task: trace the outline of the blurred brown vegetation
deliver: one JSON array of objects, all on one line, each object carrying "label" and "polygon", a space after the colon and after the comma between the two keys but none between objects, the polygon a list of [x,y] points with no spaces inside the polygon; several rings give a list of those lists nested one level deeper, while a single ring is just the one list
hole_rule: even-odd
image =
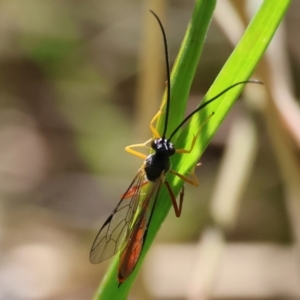
[{"label": "blurred brown vegetation", "polygon": [[[88,257],[90,248],[97,230],[112,210],[134,175],[141,162],[123,151],[124,146],[149,139],[148,123],[159,106],[160,96],[164,88],[164,67],[160,36],[156,28],[155,42],[148,51],[160,49],[154,58],[161,68],[153,74],[160,80],[153,96],[141,105],[142,86],[148,77],[141,78],[143,62],[148,56],[142,53],[148,24],[144,21],[150,8],[155,10],[154,0],[143,3],[136,1],[94,1],[1,0],[0,5],[0,234],[1,241],[0,280],[0,299],[90,299],[105,272],[108,262],[95,266],[90,265]],[[269,110],[265,111],[253,100],[238,102],[202,158],[202,167],[198,169],[200,188],[187,188],[182,218],[176,219],[172,211],[162,229],[132,292],[132,299],[178,299],[188,297],[182,290],[193,284],[194,278],[176,294],[174,287],[183,283],[185,265],[197,265],[184,259],[198,257],[197,242],[202,233],[202,247],[208,241],[209,254],[224,247],[224,239],[231,243],[222,253],[230,258],[218,264],[222,271],[214,268],[204,297],[245,299],[260,298],[300,297],[299,273],[289,273],[295,262],[284,250],[298,244],[300,215],[297,191],[292,190],[298,183],[300,135],[299,105],[294,101],[299,94],[300,45],[298,37],[300,18],[300,2],[294,1],[286,17],[278,43],[284,56],[282,65],[276,66],[280,60],[262,62],[257,74],[266,84],[266,91],[272,90],[275,80],[270,77],[270,65],[289,89],[291,104],[279,106],[279,120],[266,120]],[[225,9],[212,23],[191,93],[189,109],[195,107],[230,54],[235,40],[222,25],[227,16]],[[233,193],[230,185],[222,189],[221,159],[230,157],[228,147],[238,141],[239,152],[251,151],[246,158],[244,180],[237,189],[236,201],[228,215],[221,216],[227,205],[217,200]],[[171,60],[174,61],[193,8],[192,1],[171,1],[168,6],[157,8],[157,13],[163,16],[168,37]],[[267,282],[260,280],[261,287],[249,284],[237,292],[239,274],[230,279],[233,264],[244,274],[259,263],[254,253],[263,254],[283,264],[273,272],[282,272],[282,277]],[[278,125],[287,139],[288,150],[280,148],[280,141],[272,136],[272,122]],[[226,169],[225,178],[239,173],[239,164],[222,162],[222,166],[232,166],[236,169]],[[214,286],[215,281],[224,277],[228,279],[225,291],[221,282]],[[273,283],[277,280],[292,283],[281,288]],[[247,131],[235,132],[233,123]],[[263,279],[267,276],[263,268],[257,271]],[[234,1],[237,10],[246,8],[239,4]],[[278,157],[293,158],[292,163]],[[247,93],[249,99],[256,97]],[[221,197],[216,189],[221,188]]]}]

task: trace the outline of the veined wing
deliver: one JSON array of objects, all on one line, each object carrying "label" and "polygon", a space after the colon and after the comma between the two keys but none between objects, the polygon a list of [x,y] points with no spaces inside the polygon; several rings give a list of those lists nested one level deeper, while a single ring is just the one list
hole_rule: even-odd
[{"label": "veined wing", "polygon": [[163,181],[159,178],[156,182],[149,182],[149,187],[146,194],[143,202],[142,207],[133,225],[133,227],[129,234],[129,238],[127,240],[126,245],[122,252],[120,256],[120,261],[118,275],[118,280],[120,284],[122,283],[130,276],[138,262],[140,256],[145,242],[148,230],[149,225],[151,221],[161,185]]},{"label": "veined wing", "polygon": [[144,177],[144,171],[140,169],[125,193],[112,213],[104,223],[97,235],[90,251],[90,262],[96,264],[108,259],[119,251],[125,243],[126,237],[128,237],[133,225],[135,213],[138,207],[140,198],[142,192],[142,188],[147,182]]}]

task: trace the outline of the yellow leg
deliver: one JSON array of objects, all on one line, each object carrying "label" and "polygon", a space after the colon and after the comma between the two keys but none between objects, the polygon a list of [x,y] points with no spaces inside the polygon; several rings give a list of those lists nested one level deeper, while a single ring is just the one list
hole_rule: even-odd
[{"label": "yellow leg", "polygon": [[[129,145],[125,149],[128,153],[132,154],[140,158],[144,159],[148,156],[135,150],[132,149],[135,148],[146,148],[149,150],[151,150],[151,148],[147,146],[152,140],[153,139],[150,139],[145,142],[145,143]],[[160,116],[161,114],[161,110],[159,110],[152,119],[150,123],[150,129],[155,139],[156,138],[160,138],[160,135],[154,126],[154,124]]]},{"label": "yellow leg", "polygon": [[[159,110],[155,115],[153,118],[150,123],[150,129],[154,137],[154,138],[158,138],[162,137],[160,135],[154,126],[154,124],[160,116],[162,114],[162,110],[166,103],[166,99],[165,99],[161,106]],[[167,86],[167,80],[166,82],[166,88]]]},{"label": "yellow leg", "polygon": [[198,136],[203,127],[213,115],[215,113],[212,113],[204,122],[200,127],[197,132],[196,134],[193,138],[191,145],[189,149],[176,149],[176,153],[186,154],[190,153],[193,149]]},{"label": "yellow leg", "polygon": [[170,170],[169,172],[177,176],[184,181],[194,186],[199,186],[199,182],[194,172],[196,167],[198,167],[202,164],[200,163],[198,163],[193,169],[190,174],[189,177],[181,174],[173,170]]},{"label": "yellow leg", "polygon": [[190,147],[189,149],[176,149],[176,153],[185,154],[186,154],[190,153],[193,149],[198,136],[198,134],[200,130],[198,130],[197,134],[194,136]]},{"label": "yellow leg", "polygon": [[138,157],[142,159],[146,159],[147,155],[144,154],[140,152],[133,149],[134,148],[146,148],[150,150],[151,148],[146,145],[153,140],[151,139],[150,139],[145,142],[145,143],[129,145],[130,146],[125,147],[125,151]]},{"label": "yellow leg", "polygon": [[160,135],[154,126],[154,124],[160,116],[161,114],[161,110],[159,110],[155,115],[151,121],[150,124],[150,129],[154,137],[154,138],[158,139],[156,138],[160,138]]}]

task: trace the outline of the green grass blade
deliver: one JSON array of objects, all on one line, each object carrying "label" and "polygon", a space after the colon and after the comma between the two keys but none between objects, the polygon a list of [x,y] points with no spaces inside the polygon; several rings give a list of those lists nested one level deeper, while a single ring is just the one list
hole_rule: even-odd
[{"label": "green grass blade", "polygon": [[[238,45],[237,45],[205,97],[207,100],[211,98],[227,87],[239,81],[246,80],[250,77],[254,69],[265,51],[285,14],[286,11],[292,0],[283,0],[279,1],[265,0],[250,23]],[[227,93],[195,116],[182,133],[177,143],[183,145],[185,140],[190,141],[195,133],[204,119],[214,111],[215,114],[204,127],[200,134],[199,141],[190,155],[181,155],[178,160],[178,164],[186,166],[189,171],[196,163],[232,106],[243,88],[242,85]]]},{"label": "green grass blade", "polygon": [[[276,1],[272,0],[266,0],[262,4],[249,26],[244,35],[207,94],[206,99],[211,98],[225,88],[235,82],[248,79],[269,44],[291,1],[287,0]],[[197,0],[187,32],[172,72],[172,86],[170,114],[168,132],[170,133],[182,120],[193,77],[198,64],[205,36],[215,4],[215,0]],[[192,120],[180,134],[175,144],[177,147],[188,144],[204,119],[214,110],[215,114],[204,127],[201,133],[192,153],[188,155],[176,155],[172,161],[173,168],[182,174],[191,169],[196,163],[233,104],[243,86],[234,89],[194,116]],[[118,256],[113,262],[94,299],[127,299],[128,294],[146,253],[154,239],[171,206],[171,202],[165,189],[162,188],[141,257],[135,271],[119,289],[117,285],[117,274]],[[174,192],[178,194],[184,182],[168,174],[168,180]],[[159,131],[162,132],[163,116],[158,125]]]},{"label": "green grass blade", "polygon": [[[215,6],[216,0],[197,0],[195,4],[193,15],[188,28],[178,56],[172,70],[171,90],[172,88],[170,115],[168,131],[169,132],[177,125],[184,115],[186,103],[187,102],[190,88],[200,57],[206,34],[212,15]],[[141,263],[145,255],[145,251],[144,250],[138,264],[133,273],[119,289],[117,286],[117,268],[119,259],[116,257],[110,267],[94,298],[95,299],[127,299],[128,293],[141,265]],[[149,244],[147,242],[147,249],[149,248]],[[152,235],[151,240],[153,240],[153,232]]]}]

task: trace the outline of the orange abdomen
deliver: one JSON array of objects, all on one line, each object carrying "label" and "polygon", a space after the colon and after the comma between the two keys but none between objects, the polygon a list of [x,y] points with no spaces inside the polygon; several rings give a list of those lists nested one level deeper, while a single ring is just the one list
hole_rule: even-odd
[{"label": "orange abdomen", "polygon": [[132,231],[127,244],[125,248],[122,252],[120,256],[120,261],[118,275],[118,282],[121,284],[130,276],[134,269],[137,263],[141,253],[143,247],[144,241],[144,234],[146,229],[145,225],[146,221],[146,215],[143,215],[137,222],[134,229]]}]

